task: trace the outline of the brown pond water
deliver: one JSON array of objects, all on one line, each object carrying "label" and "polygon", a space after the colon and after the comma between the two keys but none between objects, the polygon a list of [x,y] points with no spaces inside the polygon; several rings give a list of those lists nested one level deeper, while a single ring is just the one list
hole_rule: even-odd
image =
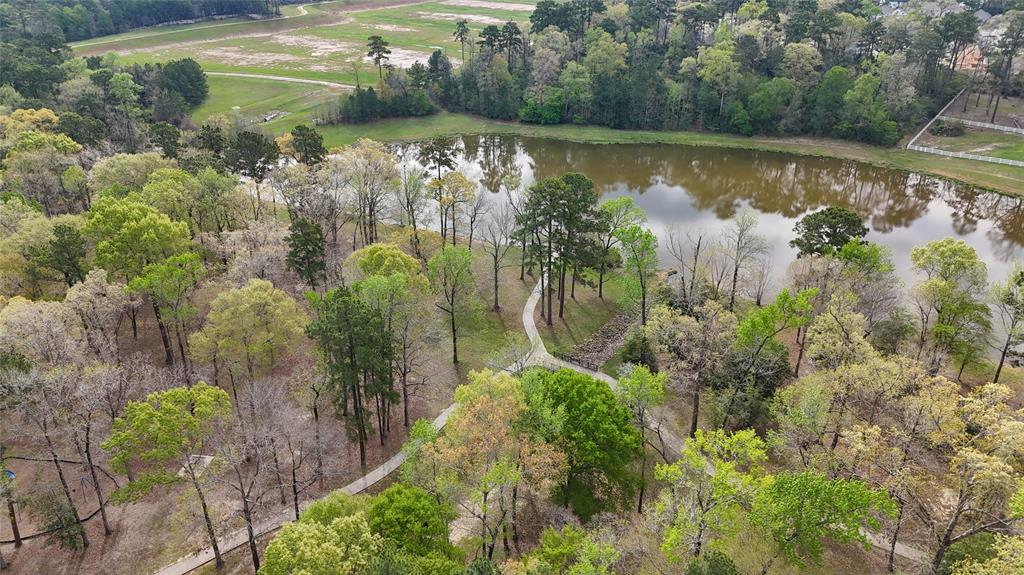
[{"label": "brown pond water", "polygon": [[562,141],[502,136],[463,136],[460,169],[484,189],[494,193],[493,201],[505,201],[498,188],[505,174],[517,174],[527,186],[535,180],[573,170],[592,178],[604,199],[629,193],[647,214],[650,227],[659,235],[664,266],[676,265],[666,248],[666,232],[671,226],[681,230],[700,229],[713,233],[725,227],[726,221],[747,206],[759,214],[758,232],[770,241],[777,281],[797,252],[787,244],[793,237],[793,226],[801,216],[832,204],[847,207],[863,215],[870,230],[867,239],[890,247],[901,277],[909,285],[918,281],[910,271],[909,249],[946,236],[961,238],[974,247],[989,267],[990,279],[1002,279],[1011,262],[1024,258],[1024,199],[1006,197],[932,177],[831,158],[803,157],[788,154],[661,144],[585,144]]}]

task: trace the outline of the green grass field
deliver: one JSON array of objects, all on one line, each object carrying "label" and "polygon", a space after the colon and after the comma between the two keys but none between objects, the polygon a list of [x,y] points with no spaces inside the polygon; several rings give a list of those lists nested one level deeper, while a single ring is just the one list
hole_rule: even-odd
[{"label": "green grass field", "polygon": [[115,52],[123,63],[159,62],[188,57],[195,59],[208,71],[285,76],[350,84],[372,82],[379,73],[365,55],[367,37],[381,34],[391,45],[390,64],[406,68],[417,60],[425,62],[435,49],[445,50],[453,60],[461,60],[461,46],[452,36],[456,20],[466,18],[473,36],[486,25],[515,20],[523,27],[527,26],[532,1],[507,2],[472,0],[444,0],[396,4],[385,0],[337,0],[330,2],[290,8],[280,19],[252,21],[235,20],[156,28],[72,44],[77,54],[90,55]]},{"label": "green grass field", "polygon": [[983,129],[967,128],[963,136],[951,137],[936,136],[929,134],[921,139],[922,145],[926,145],[949,151],[970,153],[985,156],[1024,161],[1024,135]]},{"label": "green grass field", "polygon": [[332,87],[260,79],[210,76],[209,80],[210,94],[206,102],[192,111],[192,118],[198,124],[213,115],[237,113],[247,117],[257,116],[271,111],[286,112],[280,119],[297,123],[307,121],[311,110],[329,98],[339,94],[343,91]]}]

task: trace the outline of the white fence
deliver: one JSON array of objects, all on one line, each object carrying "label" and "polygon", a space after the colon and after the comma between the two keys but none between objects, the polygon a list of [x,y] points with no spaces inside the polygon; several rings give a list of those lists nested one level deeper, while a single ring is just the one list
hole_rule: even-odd
[{"label": "white fence", "polygon": [[967,126],[989,129],[1011,133],[1024,135],[1024,128],[1020,128],[970,120],[948,116],[940,116],[939,118],[945,121],[952,122],[959,122]]},{"label": "white fence", "polygon": [[968,159],[1020,167],[1024,167],[1024,161],[1013,160],[988,156],[984,156],[960,152],[954,152],[916,145],[910,144],[907,149],[949,157]]}]

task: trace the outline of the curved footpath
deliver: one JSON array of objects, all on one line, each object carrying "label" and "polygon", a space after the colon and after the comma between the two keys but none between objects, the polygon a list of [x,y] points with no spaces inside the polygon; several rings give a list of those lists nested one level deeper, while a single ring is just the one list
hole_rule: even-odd
[{"label": "curved footpath", "polygon": [[[523,327],[532,345],[528,364],[553,369],[568,368],[591,376],[605,382],[614,389],[617,385],[616,379],[602,372],[594,371],[555,357],[548,353],[535,323],[534,313],[541,296],[539,281],[527,301],[522,313]],[[406,458],[404,452],[399,452],[365,475],[343,487],[342,491],[349,494],[361,493],[396,471]],[[184,575],[214,560],[213,548],[204,548],[156,571],[154,575]],[[293,520],[292,509],[286,509],[255,523],[254,528],[257,537],[277,530],[285,523]],[[653,421],[650,428],[657,433],[665,447],[675,453],[681,452],[685,439],[661,428],[659,422]],[[248,540],[246,529],[242,528],[224,536],[218,540],[222,554],[246,545]],[[897,542],[896,555],[920,564],[928,564],[928,555],[922,551]],[[887,537],[864,530],[865,534],[872,545],[888,551],[891,542]],[[433,421],[434,428],[443,429],[457,404],[453,403],[443,410]],[[305,509],[311,501],[305,501],[300,508]]]}]

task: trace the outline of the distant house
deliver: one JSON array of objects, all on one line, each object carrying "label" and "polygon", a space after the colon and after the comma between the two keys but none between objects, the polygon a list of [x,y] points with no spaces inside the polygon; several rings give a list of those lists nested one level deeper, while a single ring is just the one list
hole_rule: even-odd
[{"label": "distant house", "polygon": [[959,3],[932,1],[920,3],[917,9],[919,13],[925,16],[933,18],[938,18],[950,14],[956,14],[968,10],[964,5]]}]

